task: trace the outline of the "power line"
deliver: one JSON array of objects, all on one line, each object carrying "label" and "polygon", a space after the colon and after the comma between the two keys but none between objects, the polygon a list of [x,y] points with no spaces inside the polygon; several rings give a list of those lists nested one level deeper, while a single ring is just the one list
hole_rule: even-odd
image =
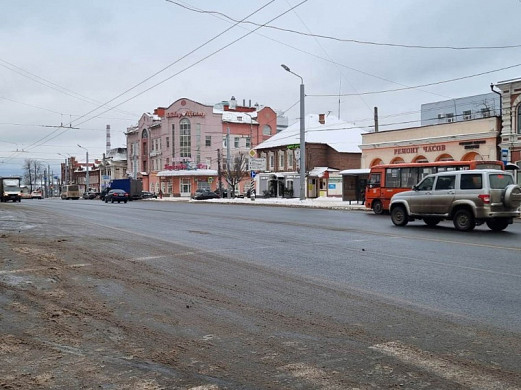
[{"label": "power line", "polygon": [[[130,101],[154,88],[179,75],[190,69],[196,65],[202,62],[227,48],[255,32],[257,30],[261,28],[261,26],[256,29],[252,30],[222,47],[212,52],[206,56],[186,67],[176,73],[133,96],[122,102],[118,103],[115,107],[119,107],[121,105]],[[292,10],[307,2],[309,0],[302,0],[301,2],[289,9],[268,21],[267,24],[281,17]],[[80,125],[94,118],[93,117],[79,123]],[[246,17],[249,17],[261,10],[259,9]],[[109,111],[110,109],[105,111],[100,114],[101,115]],[[271,4],[274,0],[267,4]],[[83,116],[86,116],[90,113],[88,113]],[[229,29],[225,30],[228,31]]]},{"label": "power line", "polygon": [[[351,96],[366,95],[387,93],[420,88],[444,84],[448,83],[476,77],[497,72],[514,68],[521,66],[521,64],[516,64],[514,65],[470,75],[441,81],[414,86],[392,89],[379,91],[375,91],[359,93],[342,94],[339,96]],[[336,94],[310,94],[305,96],[314,97],[336,97],[340,95]]]},{"label": "power line", "polygon": [[246,20],[239,21],[223,13],[216,11],[203,10],[187,6],[172,0],[165,0],[167,1],[194,12],[208,14],[219,15],[231,21],[246,24],[267,28],[299,35],[342,42],[366,45],[381,46],[406,48],[417,49],[435,49],[458,50],[474,50],[505,49],[520,48],[521,44],[510,45],[490,46],[481,45],[479,46],[455,46],[433,45],[412,45],[396,43],[370,41],[366,40],[360,40],[349,38],[341,38],[319,34],[314,34],[310,32],[304,32],[291,29],[267,25],[260,25],[254,22]]}]

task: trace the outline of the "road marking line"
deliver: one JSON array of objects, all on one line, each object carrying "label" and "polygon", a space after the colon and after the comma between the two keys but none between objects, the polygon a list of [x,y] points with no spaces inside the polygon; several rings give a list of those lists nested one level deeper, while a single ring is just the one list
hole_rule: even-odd
[{"label": "road marking line", "polygon": [[82,264],[77,264],[59,267],[53,266],[43,267],[31,268],[12,270],[6,270],[0,271],[0,275],[7,274],[21,273],[28,272],[33,272],[45,270],[59,269],[72,268],[77,268],[90,266],[93,264],[88,263],[84,263]]},{"label": "road marking line", "polygon": [[519,387],[510,385],[493,376],[484,374],[460,365],[452,363],[442,358],[437,357],[432,353],[420,350],[414,347],[405,345],[399,342],[392,341],[386,343],[374,345],[369,348],[389,356],[394,357],[403,362],[429,371],[443,378],[457,383],[467,388],[471,388],[477,390],[512,390],[519,389]]},{"label": "road marking line", "polygon": [[129,260],[133,261],[142,261],[153,260],[168,257],[165,255],[161,255],[159,256],[148,256],[133,258]]}]

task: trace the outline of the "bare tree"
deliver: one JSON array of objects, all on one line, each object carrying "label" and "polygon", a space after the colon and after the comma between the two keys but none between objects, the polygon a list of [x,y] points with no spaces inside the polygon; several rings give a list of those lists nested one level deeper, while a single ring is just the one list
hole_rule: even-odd
[{"label": "bare tree", "polygon": [[222,170],[221,173],[223,177],[232,189],[232,194],[235,195],[235,190],[238,184],[247,176],[248,172],[247,159],[245,153],[239,152],[227,166],[226,169]]},{"label": "bare tree", "polygon": [[24,182],[28,183],[32,192],[33,190],[33,184],[36,184],[38,180],[41,182],[43,177],[44,164],[37,160],[29,159],[24,160],[23,169],[24,173],[23,176]]}]

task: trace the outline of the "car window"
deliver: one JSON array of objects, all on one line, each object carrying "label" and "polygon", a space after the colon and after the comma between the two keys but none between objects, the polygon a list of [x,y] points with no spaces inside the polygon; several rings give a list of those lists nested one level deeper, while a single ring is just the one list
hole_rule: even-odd
[{"label": "car window", "polygon": [[434,177],[428,177],[418,184],[417,189],[420,191],[428,191],[432,190],[434,182]]},{"label": "car window", "polygon": [[503,189],[507,187],[508,185],[513,184],[513,180],[512,176],[503,174],[491,174],[489,175],[490,187],[493,189]]},{"label": "car window", "polygon": [[445,190],[454,189],[455,187],[455,176],[439,176],[437,180],[435,189],[438,190]]},{"label": "car window", "polygon": [[461,177],[460,182],[460,186],[461,190],[465,190],[482,189],[482,174],[462,174]]}]

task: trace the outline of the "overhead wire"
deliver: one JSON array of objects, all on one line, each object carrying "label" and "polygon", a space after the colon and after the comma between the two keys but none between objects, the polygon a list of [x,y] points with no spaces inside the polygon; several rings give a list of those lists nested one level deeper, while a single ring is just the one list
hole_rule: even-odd
[{"label": "overhead wire", "polygon": [[[471,46],[460,46],[438,45],[419,45],[395,43],[370,41],[368,40],[361,40],[349,38],[341,38],[308,32],[304,32],[296,30],[274,26],[266,25],[263,27],[280,31],[287,32],[299,35],[343,42],[360,44],[365,45],[382,46],[417,49],[436,49],[459,50],[486,50],[509,49],[520,48],[521,44],[490,46],[485,45]],[[238,22],[239,21],[221,12],[215,11],[202,10],[184,5],[179,2],[172,0],[165,0],[167,1],[194,12],[217,15],[219,15],[234,22]],[[249,24],[259,26],[259,24],[248,20],[244,21],[241,21],[242,24]]]},{"label": "overhead wire", "polygon": [[[205,46],[236,26],[231,26],[212,38],[183,56],[132,87],[121,93],[115,97],[90,111],[69,122],[70,126],[73,123],[106,106],[122,96],[148,81],[190,55],[201,48]],[[81,122],[77,125],[80,125],[116,108],[155,87],[165,82],[181,72],[180,72],[162,81],[132,97],[107,110],[102,113]],[[30,145],[31,148],[37,147],[58,137],[68,131],[67,129],[55,135],[55,134],[59,129],[58,129]],[[276,0],[272,0],[245,17],[246,18],[250,17],[274,2]],[[243,37],[234,41],[230,44],[221,49],[223,49],[243,38],[248,35],[244,35]],[[191,66],[194,66],[212,55],[209,55]],[[296,6],[306,2],[309,0],[304,0]],[[221,50],[217,50],[214,54]],[[189,67],[184,69],[186,70],[190,68]],[[270,21],[277,19],[275,18]]]}]

